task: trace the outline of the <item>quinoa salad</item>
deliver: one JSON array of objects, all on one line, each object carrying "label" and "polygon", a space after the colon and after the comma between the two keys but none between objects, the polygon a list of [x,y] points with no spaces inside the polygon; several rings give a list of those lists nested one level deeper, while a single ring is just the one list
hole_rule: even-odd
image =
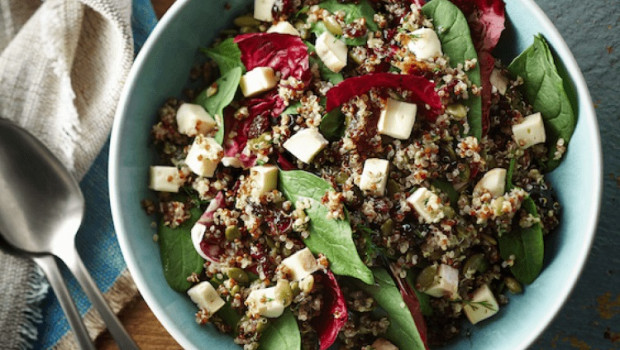
[{"label": "quinoa salad", "polygon": [[157,234],[164,274],[171,288],[186,294],[196,305],[196,322],[229,334],[243,349],[429,349],[476,330],[476,324],[491,322],[513,294],[526,293],[543,268],[545,236],[559,226],[561,207],[545,175],[560,164],[577,121],[549,47],[542,36],[534,36],[532,45],[510,62],[502,62],[493,55],[506,21],[502,0],[326,0],[255,0],[253,5],[203,51],[206,59],[191,70],[192,88],[162,104],[151,138],[159,159],[150,169],[150,186],[157,198],[142,201],[146,212],[157,216]]}]

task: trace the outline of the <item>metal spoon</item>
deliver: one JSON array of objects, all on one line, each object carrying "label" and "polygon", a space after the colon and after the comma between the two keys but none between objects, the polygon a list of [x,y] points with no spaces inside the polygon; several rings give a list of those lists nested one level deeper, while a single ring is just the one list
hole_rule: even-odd
[{"label": "metal spoon", "polygon": [[[61,259],[75,276],[95,308],[100,314],[120,349],[138,349],[108,305],[80,258],[75,247],[75,236],[82,222],[85,205],[83,196],[77,182],[55,156],[39,141],[31,134],[15,124],[7,120],[0,119],[0,192],[3,198],[0,202],[0,233],[10,245],[24,252],[37,255],[46,254],[54,255]],[[49,263],[44,265],[52,271],[48,276],[57,281],[58,275],[53,270],[58,268]],[[36,259],[40,264],[42,259]]]}]

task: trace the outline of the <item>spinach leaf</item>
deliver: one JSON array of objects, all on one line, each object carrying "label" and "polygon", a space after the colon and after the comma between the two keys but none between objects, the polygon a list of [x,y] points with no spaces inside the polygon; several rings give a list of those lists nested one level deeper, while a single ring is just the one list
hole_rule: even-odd
[{"label": "spinach leaf", "polygon": [[[221,317],[226,324],[233,329],[233,333],[237,331],[237,325],[241,318],[241,316],[230,304],[230,302],[226,302],[222,308],[218,310],[216,314]],[[213,287],[217,289],[221,283],[217,278],[213,278],[209,281],[213,286]]]},{"label": "spinach leaf", "polygon": [[380,307],[385,310],[390,321],[390,325],[385,335],[387,339],[394,343],[399,349],[424,350],[425,346],[417,329],[413,318],[402,297],[398,288],[387,271],[381,267],[372,269],[376,283],[375,285],[366,285],[354,280],[355,285],[373,297]]},{"label": "spinach leaf", "polygon": [[567,146],[576,125],[576,118],[570,100],[564,87],[564,83],[559,74],[549,47],[543,37],[539,35],[534,37],[534,43],[517,57],[513,61],[507,68],[513,76],[523,78],[522,90],[526,98],[532,105],[535,110],[540,112],[543,118],[547,135],[548,155],[549,159],[545,165],[545,170],[550,171],[556,168],[560,163],[562,159],[554,159],[554,155],[557,149],[556,143],[561,137]]},{"label": "spinach leaf", "polygon": [[158,226],[158,239],[164,276],[170,287],[179,292],[184,292],[193,285],[187,281],[187,277],[193,273],[200,274],[203,269],[204,260],[195,250],[191,238],[190,231],[194,224],[202,215],[202,211],[195,207],[190,210],[191,217],[175,229],[165,225],[162,220]]},{"label": "spinach leaf", "polygon": [[[433,0],[423,5],[422,10],[425,16],[432,19],[436,31],[441,43],[444,54],[450,58],[450,65],[455,68],[459,63],[464,65],[466,60],[478,59],[474,44],[473,44],[468,23],[466,18],[459,8],[453,4],[448,0]],[[475,96],[469,91],[469,98],[463,102],[469,107],[468,120],[470,128],[470,135],[474,136],[480,140],[482,136],[482,110],[481,95]],[[466,72],[467,76],[472,83],[481,88],[480,68],[478,65]]]},{"label": "spinach leaf", "polygon": [[283,314],[283,315],[273,321],[268,327],[262,335],[260,339],[260,349],[271,350],[293,350],[301,348],[301,337],[297,322],[289,308],[287,308]]},{"label": "spinach leaf", "polygon": [[325,138],[331,141],[335,141],[341,138],[344,134],[346,126],[345,123],[345,117],[340,108],[336,108],[324,115],[318,128]]},{"label": "spinach leaf", "polygon": [[375,12],[368,0],[362,0],[357,3],[343,3],[337,0],[328,0],[320,2],[319,7],[327,10],[332,14],[338,11],[342,11],[346,14],[344,19],[347,24],[351,23],[355,20],[361,18],[365,18],[367,27],[369,31],[377,31],[378,27],[374,20]]},{"label": "spinach leaf", "polygon": [[459,197],[459,193],[456,191],[451,183],[447,181],[439,179],[436,179],[431,182],[431,185],[438,189],[447,195],[450,201],[451,206],[454,208],[458,208],[457,204]]},{"label": "spinach leaf", "polygon": [[357,278],[368,284],[374,283],[372,273],[362,261],[359,256],[352,238],[352,231],[348,219],[343,220],[327,219],[328,208],[321,204],[321,199],[327,191],[332,190],[330,184],[316,175],[301,170],[279,171],[279,189],[294,205],[300,199],[309,198],[313,205],[305,210],[310,220],[310,235],[304,242],[314,254],[322,253],[328,258],[332,272],[339,275],[345,275]]},{"label": "spinach leaf", "polygon": [[325,66],[322,60],[318,56],[310,54],[316,51],[314,45],[308,42],[304,42],[308,48],[309,62],[311,66],[316,63],[318,66],[321,77],[322,78],[330,82],[334,85],[336,85],[344,80],[344,79],[341,73],[335,73]]},{"label": "spinach leaf", "polygon": [[289,115],[300,114],[297,112],[297,108],[301,106],[301,103],[298,101],[288,106],[281,114],[282,115]]},{"label": "spinach leaf", "polygon": [[218,129],[215,135],[215,140],[221,145],[223,142],[225,132],[224,127],[224,121],[223,116],[224,110],[233,100],[237,90],[242,73],[241,68],[235,67],[219,78],[215,83],[217,87],[217,91],[214,95],[207,97],[206,94],[208,89],[206,89],[197,96],[194,102],[203,106],[207,111],[216,121]]},{"label": "spinach leaf", "polygon": [[[512,230],[513,231],[503,233],[499,238],[499,247],[501,257],[506,261],[512,254],[515,259],[514,265],[510,268],[516,279],[525,284],[529,284],[533,282],[541,272],[543,266],[544,250],[543,232],[540,223],[536,223],[530,227],[524,228],[519,226],[517,217]],[[521,207],[528,213],[538,218],[535,202],[528,196],[524,200]]]},{"label": "spinach leaf", "polygon": [[202,48],[201,51],[206,55],[217,63],[222,76],[237,67],[241,68],[244,74],[245,68],[241,60],[241,52],[237,44],[233,42],[234,38],[229,38],[212,48]]}]

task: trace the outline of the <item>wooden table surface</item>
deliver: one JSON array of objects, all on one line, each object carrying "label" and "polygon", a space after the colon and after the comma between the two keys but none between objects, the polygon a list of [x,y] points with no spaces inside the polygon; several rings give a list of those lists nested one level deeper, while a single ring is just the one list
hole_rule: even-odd
[{"label": "wooden table surface", "polygon": [[[119,317],[126,328],[141,349],[158,350],[162,350],[181,349],[181,346],[173,339],[156,318],[140,295],[139,297],[120,313]],[[114,341],[107,331],[99,337],[96,344],[98,349],[118,349]],[[163,15],[175,0],[151,0],[158,18]]]}]

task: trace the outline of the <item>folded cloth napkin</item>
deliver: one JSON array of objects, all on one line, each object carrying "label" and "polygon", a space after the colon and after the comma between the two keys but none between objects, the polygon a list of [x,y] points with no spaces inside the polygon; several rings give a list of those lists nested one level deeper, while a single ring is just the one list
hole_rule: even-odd
[{"label": "folded cloth napkin", "polygon": [[[130,16],[132,3],[128,0],[0,0],[0,117],[13,120],[33,133],[81,180],[108,138],[118,98],[134,57]],[[0,349],[30,348],[37,335],[36,323],[43,317],[36,304],[46,295],[47,286],[42,275],[30,260],[8,254],[0,249]],[[82,182],[82,189],[107,183],[104,173],[98,181]],[[125,272],[123,280],[135,294],[130,277]],[[108,225],[106,234],[113,237],[112,225]],[[115,256],[124,270],[121,254]],[[78,307],[84,310],[84,303],[78,300]],[[105,163],[105,156],[100,156],[100,163]],[[101,332],[101,326],[91,333]],[[117,273],[112,280],[119,280]],[[113,305],[117,310],[121,305]],[[96,171],[93,176],[102,174]],[[107,217],[109,223],[109,206]]]}]

